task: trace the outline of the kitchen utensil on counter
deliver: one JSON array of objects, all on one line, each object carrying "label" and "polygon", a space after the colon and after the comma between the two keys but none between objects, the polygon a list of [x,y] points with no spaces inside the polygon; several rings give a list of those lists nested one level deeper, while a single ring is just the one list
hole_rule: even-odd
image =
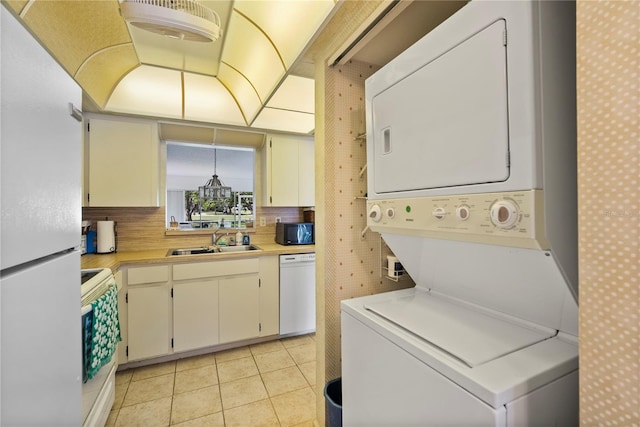
[{"label": "kitchen utensil on counter", "polygon": [[176,222],[175,216],[171,216],[170,219],[170,229],[177,229],[179,228],[179,224],[177,220]]},{"label": "kitchen utensil on counter", "polygon": [[116,244],[116,221],[97,221],[97,253],[104,254],[116,252],[117,249]]},{"label": "kitchen utensil on counter", "polygon": [[81,224],[82,225],[81,232],[81,245],[80,250],[82,255],[87,253],[87,232],[89,231],[90,225],[90,221],[85,221],[83,220]]},{"label": "kitchen utensil on counter", "polygon": [[91,254],[96,253],[97,249],[97,234],[96,230],[93,230],[89,229],[86,234],[86,252],[87,254]]},{"label": "kitchen utensil on counter", "polygon": [[304,222],[313,223],[315,222],[315,210],[313,209],[305,209],[303,212],[303,216]]}]

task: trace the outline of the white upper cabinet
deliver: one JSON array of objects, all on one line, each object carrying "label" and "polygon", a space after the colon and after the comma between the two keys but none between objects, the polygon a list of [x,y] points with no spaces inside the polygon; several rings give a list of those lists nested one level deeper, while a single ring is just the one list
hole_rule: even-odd
[{"label": "white upper cabinet", "polygon": [[85,186],[83,205],[93,207],[159,207],[160,197],[159,142],[157,122],[149,120],[141,120],[107,116],[87,115],[85,133]]},{"label": "white upper cabinet", "polygon": [[314,158],[314,142],[313,137],[302,136],[282,135],[273,134],[267,136],[264,153],[263,206],[315,206],[314,194],[315,190],[314,181],[315,177]]},{"label": "white upper cabinet", "polygon": [[305,207],[315,206],[315,167],[314,142],[313,138],[300,139],[298,146],[298,205]]}]

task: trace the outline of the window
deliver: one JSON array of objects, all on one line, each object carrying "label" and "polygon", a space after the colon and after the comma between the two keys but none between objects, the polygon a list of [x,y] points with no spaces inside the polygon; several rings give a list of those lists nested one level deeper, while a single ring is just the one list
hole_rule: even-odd
[{"label": "window", "polygon": [[[248,147],[232,147],[167,141],[166,179],[167,195],[166,204],[167,228],[189,231],[222,228],[253,228],[255,219],[254,198],[254,175],[255,149]],[[213,175],[217,176],[224,186],[231,188],[229,196],[214,200],[202,198],[199,188],[204,186]]]}]

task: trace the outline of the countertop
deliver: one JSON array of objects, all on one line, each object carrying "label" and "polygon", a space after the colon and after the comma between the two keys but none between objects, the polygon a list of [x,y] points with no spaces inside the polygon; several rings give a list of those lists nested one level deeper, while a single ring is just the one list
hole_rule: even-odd
[{"label": "countertop", "polygon": [[256,244],[261,250],[241,252],[172,256],[166,256],[170,248],[133,251],[119,252],[108,254],[86,254],[81,257],[81,269],[102,268],[109,268],[114,272],[121,267],[131,265],[141,265],[219,260],[226,259],[244,258],[269,255],[275,255],[305,253],[310,253],[315,252],[315,245],[307,245],[285,246],[274,243]]}]

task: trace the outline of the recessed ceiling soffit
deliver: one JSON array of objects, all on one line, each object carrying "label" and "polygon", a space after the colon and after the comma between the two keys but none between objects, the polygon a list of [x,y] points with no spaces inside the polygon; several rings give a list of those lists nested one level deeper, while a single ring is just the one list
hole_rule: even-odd
[{"label": "recessed ceiling soffit", "polygon": [[313,130],[313,91],[313,80],[300,81],[301,77],[290,75],[291,69],[300,55],[334,8],[336,0],[292,1],[237,0],[233,1],[199,0],[202,4],[217,12],[222,22],[222,37],[212,43],[171,39],[127,24],[120,14],[119,0],[47,0],[3,1],[14,12],[103,111],[244,126],[305,133]]}]

